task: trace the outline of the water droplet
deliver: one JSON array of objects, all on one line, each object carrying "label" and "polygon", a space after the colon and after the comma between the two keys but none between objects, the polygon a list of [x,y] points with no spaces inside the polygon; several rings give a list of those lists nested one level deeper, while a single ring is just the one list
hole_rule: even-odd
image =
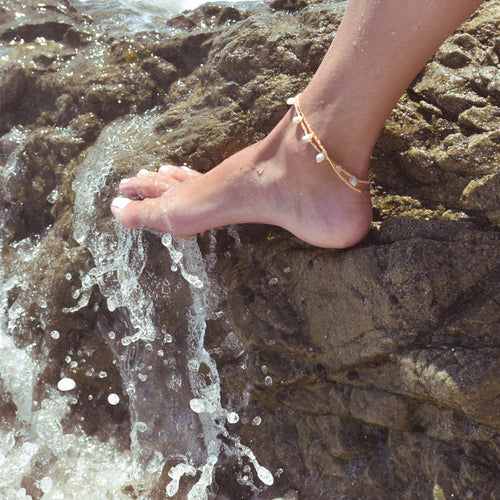
[{"label": "water droplet", "polygon": [[73,380],[69,378],[62,378],[58,383],[58,389],[61,391],[69,391],[75,388],[77,383]]},{"label": "water droplet", "polygon": [[256,466],[256,471],[259,478],[263,483],[267,485],[271,485],[274,483],[274,479],[270,471],[264,467],[259,465]]},{"label": "water droplet", "polygon": [[270,376],[266,376],[264,381],[266,386],[271,386],[273,382],[272,378]]},{"label": "water droplet", "polygon": [[257,416],[252,420],[252,425],[257,426],[259,426],[260,425],[262,420],[261,421],[261,417]]},{"label": "water droplet", "polygon": [[119,403],[120,399],[118,395],[114,393],[110,393],[108,396],[108,403],[111,405],[116,405]]},{"label": "water droplet", "polygon": [[269,286],[270,285],[276,285],[278,282],[278,278],[274,277],[272,278],[268,281]]},{"label": "water droplet", "polygon": [[69,272],[65,274],[65,276],[66,280],[71,281],[72,279],[72,277],[71,272],[70,274]]},{"label": "water droplet", "polygon": [[98,375],[100,379],[101,378],[102,379],[107,377],[107,375],[108,375],[106,371],[100,371]]},{"label": "water droplet", "polygon": [[73,236],[75,240],[78,244],[82,245],[85,239],[85,238],[84,234],[76,231],[74,231],[74,235]]},{"label": "water droplet", "polygon": [[227,415],[227,420],[230,424],[234,424],[238,422],[239,420],[239,416],[237,413],[233,412],[229,412]]},{"label": "water droplet", "polygon": [[113,340],[113,338],[114,340],[116,335],[114,331],[109,331],[108,333],[108,337]]},{"label": "water droplet", "polygon": [[190,407],[192,411],[196,413],[200,413],[204,411],[205,407],[204,401],[200,399],[194,399],[190,400]]},{"label": "water droplet", "polygon": [[58,331],[57,330],[53,330],[52,332],[51,330],[50,336],[54,339],[56,340],[60,338],[60,335]]},{"label": "water droplet", "polygon": [[217,408],[217,404],[213,401],[202,399],[191,399],[190,402],[190,407],[193,412],[198,413],[213,413]]},{"label": "water droplet", "polygon": [[22,452],[31,457],[37,453],[39,447],[36,443],[26,442],[22,444]]},{"label": "water droplet", "polygon": [[39,304],[42,309],[48,308],[47,307],[47,303],[44,299],[40,300]]},{"label": "water droplet", "polygon": [[136,422],[135,427],[136,428],[138,432],[144,432],[146,431],[148,427],[146,423],[142,422]]},{"label": "water droplet", "polygon": [[50,477],[46,476],[40,480],[40,485],[39,487],[43,493],[48,493],[52,489],[53,483],[52,479]]},{"label": "water droplet", "polygon": [[52,204],[54,204],[59,198],[61,194],[57,189],[53,189],[49,195],[47,197],[47,201]]}]

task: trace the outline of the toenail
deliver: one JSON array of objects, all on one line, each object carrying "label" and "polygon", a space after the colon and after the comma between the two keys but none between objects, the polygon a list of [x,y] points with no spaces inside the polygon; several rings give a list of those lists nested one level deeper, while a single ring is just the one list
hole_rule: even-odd
[{"label": "toenail", "polygon": [[149,171],[145,169],[141,169],[137,174],[137,176],[143,176],[148,174],[149,172]]},{"label": "toenail", "polygon": [[167,173],[172,170],[172,166],[168,165],[164,165],[159,168],[159,171],[163,173]]},{"label": "toenail", "polygon": [[127,206],[132,200],[127,198],[121,197],[117,197],[112,201],[111,206],[119,210],[120,210]]},{"label": "toenail", "polygon": [[131,179],[127,178],[126,179],[122,179],[120,182],[120,185],[128,183]]},{"label": "toenail", "polygon": [[183,166],[180,167],[180,169],[186,171],[190,171],[192,170],[191,167],[183,165]]}]

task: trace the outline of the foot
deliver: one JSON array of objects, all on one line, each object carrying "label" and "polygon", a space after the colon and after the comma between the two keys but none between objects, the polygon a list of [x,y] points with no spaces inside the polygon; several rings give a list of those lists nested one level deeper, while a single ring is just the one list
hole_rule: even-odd
[{"label": "foot", "polygon": [[[119,188],[124,197],[114,198],[111,207],[112,213],[123,225],[133,228],[148,228],[170,233],[175,237],[186,238],[215,227],[239,223],[264,223],[283,227],[299,238],[315,246],[330,248],[344,248],[356,244],[367,234],[371,221],[371,203],[369,194],[355,192],[341,181],[326,162],[318,164],[314,161],[316,153],[310,144],[303,144],[300,140],[302,133],[293,122],[291,110],[267,138],[235,154],[204,175],[186,167],[163,166],[156,172],[141,171],[136,177],[122,181]],[[366,178],[368,165],[358,165],[353,168],[344,162],[346,167],[361,178]]]}]

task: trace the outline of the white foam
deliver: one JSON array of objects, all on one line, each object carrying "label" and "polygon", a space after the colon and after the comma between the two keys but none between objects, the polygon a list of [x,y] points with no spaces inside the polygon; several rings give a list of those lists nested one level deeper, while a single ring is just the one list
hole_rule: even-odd
[{"label": "white foam", "polygon": [[[121,3],[126,6],[132,6],[136,8],[140,8],[146,6],[148,6],[163,10],[166,12],[173,13],[181,12],[185,10],[197,8],[207,2],[203,0],[122,0]],[[236,4],[246,0],[230,0],[228,4]]]}]

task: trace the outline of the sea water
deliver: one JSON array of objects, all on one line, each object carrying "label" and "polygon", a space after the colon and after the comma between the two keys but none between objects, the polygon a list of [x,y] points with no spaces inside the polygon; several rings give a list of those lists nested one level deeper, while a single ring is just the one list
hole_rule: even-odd
[{"label": "sea water", "polygon": [[[30,278],[29,270],[44,263],[43,244],[51,231],[13,243],[9,249],[9,266],[0,266],[0,380],[17,408],[15,425],[0,425],[0,498],[29,500],[35,498],[44,500],[83,499],[171,498],[203,500],[208,498],[215,471],[224,456],[236,456],[256,473],[247,484],[255,493],[274,483],[273,472],[262,465],[251,448],[242,443],[233,425],[240,420],[236,410],[222,405],[220,379],[216,364],[204,346],[206,321],[223,316],[218,304],[225,298],[225,292],[211,274],[216,240],[211,234],[209,254],[203,257],[196,238],[181,242],[167,235],[158,235],[156,240],[146,233],[127,229],[114,222],[104,225],[103,213],[110,210],[103,197],[118,162],[141,152],[141,134],[155,128],[162,114],[153,109],[145,114],[119,119],[106,127],[79,166],[72,186],[75,194],[73,239],[92,256],[90,269],[66,274],[64,279],[71,283],[74,291],[67,305],[51,303],[50,297],[42,295]],[[42,376],[50,361],[40,338],[27,345],[18,342],[23,336],[22,326],[33,302],[37,304],[35,321],[51,341],[64,344],[68,331],[53,329],[46,314],[54,306],[69,318],[89,307],[92,293],[97,288],[106,301],[106,309],[125,316],[127,327],[106,331],[105,336],[119,370],[124,397],[108,386],[106,371],[93,362],[91,352],[86,359],[89,377],[94,377],[107,395],[104,403],[117,408],[124,404],[130,416],[130,448],[119,447],[115,439],[102,440],[86,434],[82,426],[63,424],[81,395],[72,371],[75,361],[69,356],[56,384],[46,384]],[[23,172],[21,152],[28,138],[27,130],[15,128],[0,140],[9,153],[3,173],[5,186]],[[150,241],[156,241],[156,252],[167,265],[167,272],[154,275],[155,287],[150,286]],[[163,307],[172,309],[170,317],[175,319],[158,322],[155,306],[160,299]],[[61,255],[70,259],[77,247],[61,243]],[[152,492],[165,472],[169,478],[162,492]],[[17,289],[24,300],[13,298]],[[88,335],[103,335],[99,330],[93,330]],[[160,287],[161,297],[153,292]]]},{"label": "sea water", "polygon": [[[165,22],[168,18],[187,10],[193,9],[208,2],[205,0],[74,0],[73,4],[90,13],[95,20],[108,30],[112,30],[115,28],[126,29],[130,32],[138,32],[159,29]],[[230,5],[234,5],[264,0],[231,0],[226,1],[222,0],[216,2]]]},{"label": "sea water", "polygon": [[[154,497],[207,500],[215,469],[220,465],[222,456],[236,456],[253,468],[255,475],[249,486],[255,493],[274,483],[273,472],[262,466],[252,449],[243,444],[233,427],[240,419],[236,410],[222,406],[219,374],[216,364],[204,347],[205,321],[221,316],[218,305],[224,299],[224,292],[211,275],[210,258],[202,256],[196,240],[178,241],[166,235],[157,237],[164,261],[169,262],[170,274],[157,277],[161,289],[172,304],[183,304],[173,313],[182,317],[176,324],[157,324],[153,301],[143,279],[148,266],[148,237],[142,232],[129,230],[117,225],[101,227],[102,210],[109,210],[108,204],[103,205],[102,188],[107,185],[115,167],[110,159],[119,149],[122,156],[133,156],[141,146],[122,138],[140,136],[148,128],[154,128],[159,115],[153,110],[144,115],[118,120],[105,128],[79,168],[73,186],[75,197],[73,239],[93,257],[90,269],[67,272],[65,278],[74,288],[67,304],[51,304],[50,298],[40,293],[30,274],[33,265],[44,262],[43,245],[51,229],[9,245],[9,267],[0,262],[0,373],[1,389],[10,396],[17,410],[14,425],[0,425],[0,498],[56,500],[71,499],[150,499],[162,473],[167,472],[167,486]],[[105,334],[121,377],[123,388],[108,388],[106,371],[94,365],[91,354],[86,360],[89,376],[101,381],[106,405],[118,409],[125,404],[130,415],[130,448],[120,446],[113,437],[106,440],[87,434],[82,426],[64,424],[81,394],[73,373],[76,361],[68,355],[67,366],[52,385],[43,382],[43,374],[49,367],[50,359],[41,339],[26,345],[21,341],[26,319],[37,322],[50,341],[65,345],[67,332],[51,327],[45,318],[51,307],[58,307],[68,318],[88,308],[95,288],[105,298],[108,311],[123,311],[128,327],[126,333],[109,329]],[[79,0],[79,4],[95,15],[103,27],[120,24],[133,31],[153,28],[170,16],[203,3],[198,0]],[[16,127],[0,139],[6,155],[1,174],[4,188],[24,177],[22,153],[30,132],[22,127]],[[72,259],[75,246],[61,244],[61,253]],[[189,480],[188,492],[179,497],[179,488]],[[33,302],[37,305],[38,316],[29,317]],[[57,201],[59,194],[56,189],[49,197],[51,203]],[[20,289],[23,300],[13,299]],[[209,375],[198,372],[202,364]],[[8,223],[0,218],[0,227]],[[89,335],[102,334],[92,330]]]}]

